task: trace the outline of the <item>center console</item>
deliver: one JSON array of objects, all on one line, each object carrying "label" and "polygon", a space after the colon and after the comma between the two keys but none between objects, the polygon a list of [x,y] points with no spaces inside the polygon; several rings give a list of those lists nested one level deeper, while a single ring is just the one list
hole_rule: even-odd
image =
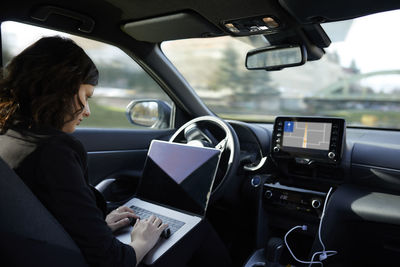
[{"label": "center console", "polygon": [[276,118],[273,130],[271,144],[270,159],[274,165],[274,169],[278,178],[279,182],[297,186],[326,191],[330,185],[340,182],[343,177],[343,169],[341,166],[345,141],[345,120],[340,118],[314,117],[291,117],[284,116]]},{"label": "center console", "polygon": [[[307,225],[307,231],[296,231],[291,234],[291,239],[296,245],[296,254],[303,258],[307,258],[316,238],[321,217],[329,188],[341,183],[344,178],[344,165],[347,158],[343,156],[345,140],[345,120],[340,118],[314,117],[301,117],[281,116],[276,118],[273,129],[270,151],[270,173],[259,175],[264,182],[260,194],[262,200],[259,215],[260,226],[258,244],[269,244],[271,240],[278,238],[282,239],[289,230],[298,225]],[[249,266],[259,266],[254,262],[259,262],[262,257],[268,263],[265,251],[269,251],[265,246],[264,250],[257,251],[249,261]],[[282,255],[284,263],[291,263],[292,258],[285,249]]]},{"label": "center console", "polygon": [[303,189],[295,187],[291,187],[282,185],[278,183],[273,184],[264,184],[264,193],[263,198],[264,202],[271,210],[275,209],[277,212],[285,210],[287,212],[295,212],[302,215],[308,215],[317,217],[321,215],[325,199],[326,193],[318,191]]},{"label": "center console", "polygon": [[274,165],[274,172],[264,185],[263,196],[265,202],[269,208],[301,215],[302,216],[306,214],[318,218],[322,211],[326,193],[331,186],[340,181],[342,176],[339,172],[343,169],[340,168],[345,140],[345,120],[340,118],[314,117],[297,117],[281,116],[276,118],[273,130],[270,155]]},{"label": "center console", "polygon": [[340,165],[342,158],[345,139],[345,120],[340,118],[314,117],[296,117],[282,116],[276,118],[273,130],[270,155],[275,166],[275,172],[270,180],[264,186],[264,199],[268,204],[268,206],[317,216],[321,213],[325,195],[329,188],[343,176],[340,173]]}]

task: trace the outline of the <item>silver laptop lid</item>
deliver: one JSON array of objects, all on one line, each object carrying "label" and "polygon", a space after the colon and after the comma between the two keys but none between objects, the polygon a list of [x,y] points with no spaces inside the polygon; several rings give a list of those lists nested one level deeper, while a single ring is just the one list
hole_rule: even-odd
[{"label": "silver laptop lid", "polygon": [[157,140],[153,140],[150,146],[145,164],[141,181],[137,193],[137,197],[157,204],[173,208],[204,217],[218,165],[220,156],[220,150],[213,148],[196,147],[184,144],[172,143]]}]

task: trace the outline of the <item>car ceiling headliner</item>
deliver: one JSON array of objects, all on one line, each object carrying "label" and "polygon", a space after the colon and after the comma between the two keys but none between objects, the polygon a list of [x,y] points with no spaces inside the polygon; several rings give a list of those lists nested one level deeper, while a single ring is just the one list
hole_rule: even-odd
[{"label": "car ceiling headliner", "polygon": [[[126,23],[183,12],[192,12],[200,16],[206,22],[220,30],[222,34],[228,34],[221,25],[223,21],[263,15],[271,15],[286,23],[289,28],[327,21],[333,21],[356,17],[376,12],[400,8],[400,0],[332,0],[328,1],[314,0],[229,0],[225,1],[219,0],[113,0],[60,0],[56,1],[30,0],[2,0],[0,11],[0,20],[14,20],[47,26],[51,28],[57,28],[71,32],[75,31],[62,26],[65,20],[59,19],[52,19],[43,24],[31,18],[32,12],[40,6],[52,5],[88,15],[95,21],[97,30],[93,31],[93,36],[99,36],[104,35],[100,31],[111,33]],[[174,28],[171,32],[179,30]],[[184,37],[186,33],[179,35]],[[192,37],[188,31],[188,37]],[[180,29],[186,32],[187,29]]]}]

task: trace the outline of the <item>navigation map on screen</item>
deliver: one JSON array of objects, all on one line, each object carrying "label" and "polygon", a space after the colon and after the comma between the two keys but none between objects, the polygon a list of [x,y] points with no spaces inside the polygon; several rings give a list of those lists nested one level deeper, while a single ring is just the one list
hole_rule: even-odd
[{"label": "navigation map on screen", "polygon": [[284,124],[283,142],[282,145],[284,147],[290,147],[303,148],[323,150],[329,150],[329,146],[330,140],[331,135],[332,123],[301,122],[291,121],[285,121]]}]

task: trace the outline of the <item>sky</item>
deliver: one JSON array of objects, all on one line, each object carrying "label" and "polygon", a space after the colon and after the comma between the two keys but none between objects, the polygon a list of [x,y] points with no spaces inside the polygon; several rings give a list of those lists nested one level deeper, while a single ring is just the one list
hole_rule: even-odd
[{"label": "sky", "polygon": [[[362,72],[370,72],[379,70],[400,69],[400,36],[398,28],[400,24],[400,10],[397,10],[354,19],[345,41],[334,43],[326,50],[331,51],[337,51],[340,57],[343,66],[349,66],[353,59]],[[375,51],[379,49],[379,54]]]}]

